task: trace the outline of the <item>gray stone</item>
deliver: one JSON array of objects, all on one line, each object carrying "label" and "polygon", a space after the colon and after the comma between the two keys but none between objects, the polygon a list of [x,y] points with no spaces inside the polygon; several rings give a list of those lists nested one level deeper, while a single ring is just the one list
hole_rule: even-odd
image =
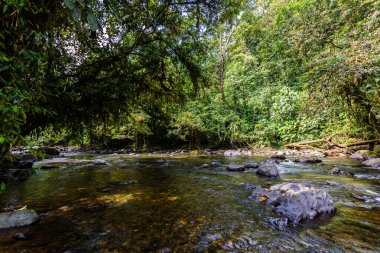
[{"label": "gray stone", "polygon": [[286,160],[285,152],[277,151],[279,152],[277,152],[271,156],[271,158],[284,160],[285,158]]},{"label": "gray stone", "polygon": [[349,156],[349,158],[359,160],[364,160],[364,159],[363,155],[357,152]]},{"label": "gray stone", "polygon": [[321,163],[322,161],[322,160],[318,158],[308,157],[301,157],[299,160],[300,163]]},{"label": "gray stone", "polygon": [[338,168],[336,167],[332,169],[327,173],[332,174],[340,174],[341,170]]},{"label": "gray stone", "polygon": [[226,171],[237,172],[245,171],[245,167],[244,167],[241,165],[227,165],[226,169],[228,170]]},{"label": "gray stone", "polygon": [[261,166],[257,169],[256,174],[263,177],[276,178],[280,177],[279,176],[279,172],[276,165],[272,163],[265,163],[261,165],[259,165]]},{"label": "gray stone", "polygon": [[201,168],[207,168],[211,166],[208,164],[203,164],[202,163]]},{"label": "gray stone", "polygon": [[243,166],[247,169],[249,169],[258,168],[259,166],[257,163],[253,162],[249,163],[247,163]]},{"label": "gray stone", "polygon": [[[296,224],[303,220],[310,220],[321,214],[331,213],[335,211],[332,198],[327,192],[321,189],[317,189],[310,185],[291,183],[283,183],[285,184],[274,185],[268,190],[257,187],[252,190],[250,197],[252,199],[263,201],[267,204],[271,206],[274,212],[287,218],[291,223]],[[284,220],[281,220],[281,227]]]},{"label": "gray stone", "polygon": [[211,164],[211,167],[215,168],[220,167],[223,165],[219,162],[215,161],[214,160]]},{"label": "gray stone", "polygon": [[17,211],[12,211],[8,212],[0,213],[0,229],[5,229],[18,227],[22,227],[31,225],[36,222],[39,221],[40,217],[34,210],[19,210]]},{"label": "gray stone", "polygon": [[238,150],[228,150],[224,152],[224,156],[240,156],[243,154]]},{"label": "gray stone", "polygon": [[363,162],[364,165],[368,166],[373,168],[380,169],[380,158],[373,158],[375,159],[370,159]]}]

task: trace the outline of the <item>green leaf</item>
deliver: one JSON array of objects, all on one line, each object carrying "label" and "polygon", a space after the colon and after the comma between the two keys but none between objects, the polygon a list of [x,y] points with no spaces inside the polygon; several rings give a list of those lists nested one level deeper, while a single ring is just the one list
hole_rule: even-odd
[{"label": "green leaf", "polygon": [[96,31],[98,27],[98,24],[97,19],[92,13],[88,13],[87,16],[87,21],[89,25],[91,30],[94,31]]},{"label": "green leaf", "polygon": [[6,184],[2,182],[0,185],[0,192],[4,192],[6,188]]},{"label": "green leaf", "polygon": [[73,0],[64,0],[65,5],[70,9],[73,10],[75,7],[75,1]]},{"label": "green leaf", "polygon": [[74,19],[78,21],[79,19],[80,21],[81,15],[81,11],[80,9],[75,7],[72,11],[72,15]]},{"label": "green leaf", "polygon": [[0,136],[0,144],[3,144],[6,140],[7,139],[3,136]]}]

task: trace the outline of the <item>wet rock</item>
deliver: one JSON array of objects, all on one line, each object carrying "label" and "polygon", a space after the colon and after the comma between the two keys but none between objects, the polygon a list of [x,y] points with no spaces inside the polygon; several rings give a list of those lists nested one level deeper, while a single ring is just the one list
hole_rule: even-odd
[{"label": "wet rock", "polygon": [[285,217],[281,218],[269,218],[269,221],[273,228],[280,230],[285,230],[289,222],[289,219]]},{"label": "wet rock", "polygon": [[42,170],[48,170],[57,169],[60,167],[58,166],[53,166],[55,165],[48,166],[50,165],[46,165],[39,168]]},{"label": "wet rock", "polygon": [[299,160],[300,163],[321,163],[322,161],[321,159],[312,157],[301,157]]},{"label": "wet rock", "polygon": [[293,224],[297,224],[302,220],[310,220],[321,214],[330,213],[334,212],[334,209],[332,197],[325,191],[321,189],[317,189],[310,185],[291,183],[285,183],[283,184],[275,185],[269,188],[269,190],[257,187],[251,191],[250,199],[265,201],[265,203],[271,206],[274,212],[285,217]]},{"label": "wet rock", "polygon": [[16,234],[12,236],[12,239],[21,241],[24,240],[29,240],[30,238],[31,237],[27,234],[23,233],[16,233]]},{"label": "wet rock", "polygon": [[279,159],[283,160],[286,159],[285,152],[284,152],[278,151],[280,152],[277,152],[270,157],[271,158],[275,159]]},{"label": "wet rock", "polygon": [[19,211],[15,211],[0,213],[0,230],[3,229],[11,228],[28,226],[39,221],[40,217],[34,210],[17,210]]},{"label": "wet rock", "polygon": [[228,157],[234,156],[238,156],[242,155],[240,151],[238,150],[228,150],[224,152],[224,156],[230,156]]},{"label": "wet rock", "polygon": [[252,185],[253,184],[247,183],[241,183],[240,185],[247,189],[253,189],[256,187]]},{"label": "wet rock", "polygon": [[212,242],[222,239],[222,235],[218,233],[219,234],[208,235],[206,238],[206,239],[208,242]]},{"label": "wet rock", "polygon": [[312,151],[308,154],[311,156],[317,157],[320,158],[326,157],[326,154],[319,151]]},{"label": "wet rock", "polygon": [[199,167],[204,168],[209,168],[211,166],[208,164],[203,164]]},{"label": "wet rock", "polygon": [[327,173],[332,174],[336,174],[334,175],[339,174],[340,174],[341,170],[338,168],[336,167],[332,169]]},{"label": "wet rock", "polygon": [[245,167],[241,165],[227,165],[226,169],[228,170],[226,171],[237,172],[245,171]]},{"label": "wet rock", "polygon": [[363,155],[357,152],[349,156],[349,158],[359,160],[364,160],[364,159]]},{"label": "wet rock", "polygon": [[220,167],[223,165],[219,162],[215,161],[214,160],[211,164],[211,167],[215,168]]},{"label": "wet rock", "polygon": [[271,163],[265,163],[261,165],[260,165],[256,172],[256,174],[263,177],[274,178],[278,178],[279,176],[279,172],[276,165]]},{"label": "wet rock", "polygon": [[363,162],[364,165],[368,166],[373,168],[380,169],[380,158],[373,158],[375,159],[370,159]]},{"label": "wet rock", "polygon": [[243,166],[247,169],[254,169],[259,167],[259,165],[257,163],[253,162],[249,163],[247,163]]}]

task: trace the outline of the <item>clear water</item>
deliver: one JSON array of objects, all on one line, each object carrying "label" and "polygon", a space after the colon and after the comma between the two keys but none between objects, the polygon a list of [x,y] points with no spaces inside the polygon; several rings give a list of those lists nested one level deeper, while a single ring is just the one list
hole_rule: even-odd
[{"label": "clear water", "polygon": [[[10,186],[6,192],[0,195],[0,211],[11,210],[25,206],[34,209],[42,215],[40,222],[30,227],[0,231],[0,252],[380,252],[380,171],[362,168],[355,161],[344,159],[325,159],[326,166],[303,165],[286,162],[279,166],[281,179],[275,181],[258,178],[252,170],[240,173],[226,171],[222,168],[200,168],[200,165],[216,160],[226,164],[241,164],[252,161],[259,162],[266,159],[262,157],[241,158],[231,159],[218,156],[190,156],[174,157],[114,155],[89,156],[85,154],[73,154],[69,160],[44,161],[63,166],[62,168],[49,171],[40,171],[39,174],[22,183]],[[297,227],[290,227],[284,231],[275,230],[267,218],[277,216],[266,206],[248,199],[249,193],[241,184],[248,183],[265,187],[282,182],[312,182],[315,186],[327,190],[333,197],[338,211],[334,216],[305,223]],[[347,171],[355,172],[357,178],[330,175],[325,172],[337,165]],[[26,233],[31,239],[23,241],[15,241],[12,236],[18,232]],[[364,202],[353,197],[352,193],[369,196],[373,201]],[[102,160],[107,165],[87,166],[93,160]]]}]

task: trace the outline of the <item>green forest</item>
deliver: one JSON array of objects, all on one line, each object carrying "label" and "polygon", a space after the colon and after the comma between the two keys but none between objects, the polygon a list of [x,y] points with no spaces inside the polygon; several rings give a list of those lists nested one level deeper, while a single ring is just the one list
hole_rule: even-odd
[{"label": "green forest", "polygon": [[76,145],[112,145],[113,140],[124,139],[131,148],[142,150],[155,146],[177,146],[195,148],[235,147],[254,146],[279,147],[288,143],[337,135],[340,143],[347,143],[378,138],[380,129],[380,0],[256,0],[215,1],[203,0],[188,1],[156,0],[132,1],[110,0],[75,0],[53,1],[4,0],[1,4],[0,28],[0,145],[2,158],[13,146],[34,143]]},{"label": "green forest", "polygon": [[380,252],[380,0],[0,0],[0,252],[54,252],[73,253],[96,252],[206,253],[287,252],[330,253],[355,252],[361,253]]}]

